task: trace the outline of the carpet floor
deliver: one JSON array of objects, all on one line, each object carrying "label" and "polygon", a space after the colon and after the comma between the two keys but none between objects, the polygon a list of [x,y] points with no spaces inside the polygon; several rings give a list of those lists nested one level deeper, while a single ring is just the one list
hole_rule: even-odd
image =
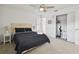
[{"label": "carpet floor", "polygon": [[[30,51],[26,54],[79,54],[79,45],[76,45],[73,43],[68,42],[61,39],[57,39],[53,38],[50,37],[50,39],[51,43],[49,44],[50,43],[46,43],[38,47],[37,47],[31,51]],[[0,44],[0,54],[16,54],[16,50],[15,52],[14,48],[15,47],[13,43],[11,44],[7,43],[4,45],[5,44]]]}]

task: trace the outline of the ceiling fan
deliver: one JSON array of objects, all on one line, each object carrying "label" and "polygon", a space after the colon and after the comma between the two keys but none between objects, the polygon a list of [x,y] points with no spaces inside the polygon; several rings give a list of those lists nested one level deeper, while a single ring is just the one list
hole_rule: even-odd
[{"label": "ceiling fan", "polygon": [[[45,4],[40,4],[39,6],[39,10],[43,12],[47,12],[48,9],[55,8],[55,6],[53,6]],[[36,5],[31,5],[32,7],[36,7]],[[53,10],[55,12],[59,10]]]},{"label": "ceiling fan", "polygon": [[48,10],[46,9],[53,8],[55,7],[53,6],[48,6],[44,4],[41,4],[40,7],[40,11],[46,12]]}]

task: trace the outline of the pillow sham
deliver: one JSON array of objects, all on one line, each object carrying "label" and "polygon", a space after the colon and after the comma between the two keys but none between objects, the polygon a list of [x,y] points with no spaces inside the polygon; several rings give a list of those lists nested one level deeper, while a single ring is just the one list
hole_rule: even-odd
[{"label": "pillow sham", "polygon": [[31,28],[25,28],[25,32],[29,31],[33,31],[32,30]]},{"label": "pillow sham", "polygon": [[23,32],[32,31],[32,29],[30,28],[15,28],[15,32]]},{"label": "pillow sham", "polygon": [[15,28],[15,32],[25,32],[25,29],[23,28]]}]

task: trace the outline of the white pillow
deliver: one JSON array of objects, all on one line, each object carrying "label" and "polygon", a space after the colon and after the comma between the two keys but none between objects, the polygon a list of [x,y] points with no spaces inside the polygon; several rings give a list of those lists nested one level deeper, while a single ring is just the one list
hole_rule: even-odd
[{"label": "white pillow", "polygon": [[41,32],[37,32],[37,34],[44,34]]}]

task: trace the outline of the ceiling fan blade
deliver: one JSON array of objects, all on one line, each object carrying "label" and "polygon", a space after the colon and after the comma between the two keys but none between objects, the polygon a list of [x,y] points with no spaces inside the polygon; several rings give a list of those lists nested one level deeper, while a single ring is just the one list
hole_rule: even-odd
[{"label": "ceiling fan blade", "polygon": [[59,10],[54,10],[54,12],[57,12]]},{"label": "ceiling fan blade", "polygon": [[47,6],[47,8],[56,8],[53,6]]},{"label": "ceiling fan blade", "polygon": [[41,4],[40,7],[43,8],[48,7],[44,4]]}]

